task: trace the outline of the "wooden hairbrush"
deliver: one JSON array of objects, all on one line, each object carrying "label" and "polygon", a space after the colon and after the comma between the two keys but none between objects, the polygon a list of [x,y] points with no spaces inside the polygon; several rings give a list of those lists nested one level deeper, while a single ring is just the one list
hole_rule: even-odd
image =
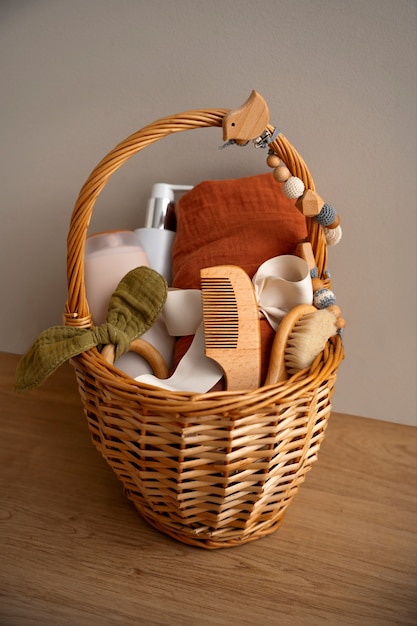
[{"label": "wooden hairbrush", "polygon": [[241,267],[230,265],[222,265],[202,269],[200,272],[205,343],[205,352],[206,356],[216,361],[222,368],[225,374],[226,390],[255,389],[260,386],[261,378],[261,342],[259,312],[253,285],[247,273]]},{"label": "wooden hairbrush", "polygon": [[302,304],[295,307],[284,317],[279,326],[272,347],[268,372],[264,384],[269,385],[284,381],[290,376],[311,365],[316,357],[322,352],[328,339],[336,334],[339,329],[345,327],[345,322],[340,316],[340,309],[335,305],[319,310],[312,305]]}]

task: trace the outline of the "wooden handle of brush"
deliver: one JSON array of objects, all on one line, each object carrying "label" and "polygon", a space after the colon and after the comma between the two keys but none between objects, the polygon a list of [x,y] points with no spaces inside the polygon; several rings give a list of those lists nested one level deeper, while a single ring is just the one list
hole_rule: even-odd
[{"label": "wooden handle of brush", "polygon": [[[155,376],[161,379],[167,378],[169,374],[168,368],[163,357],[155,347],[143,339],[139,338],[131,342],[130,351],[134,352],[145,359],[150,365]],[[115,346],[112,344],[107,344],[102,349],[101,354],[108,363],[113,364],[115,359]]]},{"label": "wooden handle of brush", "polygon": [[273,342],[270,357],[268,372],[264,384],[266,386],[287,380],[288,377],[285,365],[285,359],[284,355],[289,336],[298,320],[305,314],[313,312],[317,310],[313,305],[302,304],[295,307],[285,315],[280,324]]}]

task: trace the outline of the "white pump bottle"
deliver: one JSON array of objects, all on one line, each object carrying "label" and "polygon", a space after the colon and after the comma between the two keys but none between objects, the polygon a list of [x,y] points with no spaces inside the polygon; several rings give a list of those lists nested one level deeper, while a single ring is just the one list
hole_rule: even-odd
[{"label": "white pump bottle", "polygon": [[163,183],[155,183],[152,188],[145,219],[145,227],[136,229],[135,231],[143,248],[148,256],[151,267],[164,276],[170,286],[172,281],[171,266],[171,261],[172,247],[175,237],[175,232],[169,229],[169,224],[167,224],[167,219],[169,215],[169,208],[175,200],[175,192],[180,191],[186,191],[192,189],[192,186],[186,185],[179,185]]}]

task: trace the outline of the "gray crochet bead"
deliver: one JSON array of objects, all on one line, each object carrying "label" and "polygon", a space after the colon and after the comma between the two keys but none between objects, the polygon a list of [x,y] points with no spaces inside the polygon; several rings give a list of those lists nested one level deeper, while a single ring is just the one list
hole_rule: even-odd
[{"label": "gray crochet bead", "polygon": [[313,302],[314,306],[319,309],[323,309],[336,303],[336,299],[334,294],[331,290],[324,288],[314,291],[313,298]]},{"label": "gray crochet bead", "polygon": [[316,222],[325,227],[333,223],[337,216],[335,209],[329,204],[324,204],[319,214],[315,218]]}]

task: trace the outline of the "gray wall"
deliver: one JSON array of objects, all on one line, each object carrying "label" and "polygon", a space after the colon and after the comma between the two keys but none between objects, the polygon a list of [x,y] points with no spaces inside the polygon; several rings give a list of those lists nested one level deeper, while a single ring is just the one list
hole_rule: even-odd
[{"label": "gray wall", "polygon": [[[415,423],[416,117],[416,0],[3,0],[0,4],[1,140],[0,147],[1,171],[0,283],[3,293],[0,314],[0,350],[23,354],[43,328],[60,323],[66,295],[65,252],[69,218],[80,187],[96,163],[120,140],[159,117],[196,108],[233,108],[243,103],[254,87],[270,103],[271,123],[278,126],[308,162],[320,195],[335,206],[342,218],[344,237],[341,244],[330,251],[330,265],[335,293],[348,324],[345,336],[346,359],[341,368],[335,398],[335,410],[405,423]],[[266,171],[264,151],[236,148],[220,151],[221,131],[210,129],[170,137],[135,157],[113,177],[96,204],[90,231],[142,226],[146,198],[154,181],[194,183],[205,178],[233,177]]]}]

